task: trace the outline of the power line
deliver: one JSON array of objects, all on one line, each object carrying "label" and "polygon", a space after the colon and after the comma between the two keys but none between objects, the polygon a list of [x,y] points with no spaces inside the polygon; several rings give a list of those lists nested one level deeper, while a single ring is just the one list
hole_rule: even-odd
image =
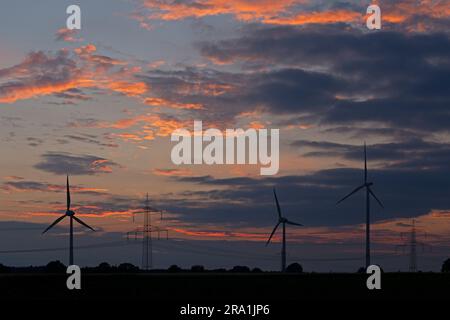
[{"label": "power line", "polygon": [[[280,258],[275,255],[248,254],[233,250],[220,248],[208,247],[201,245],[184,242],[182,243],[177,243],[181,241],[170,241],[163,243],[159,243],[160,246],[166,249],[170,249],[179,250],[183,252],[188,252],[202,255],[226,257],[232,257],[253,260],[277,260]],[[121,240],[123,241],[113,241],[87,245],[81,245],[74,247],[78,250],[94,249],[99,248],[121,247],[125,247],[131,244],[135,245],[140,243],[129,242]],[[34,253],[39,252],[45,252],[64,251],[68,249],[65,247],[55,247],[51,248],[39,248],[27,249],[5,250],[1,250],[0,254]],[[291,260],[310,262],[331,261],[360,261],[362,258],[318,258],[296,257],[290,257]],[[395,257],[399,255],[376,255],[375,257],[379,259],[384,258]]]},{"label": "power line", "polygon": [[[68,247],[55,247],[51,248],[42,248],[24,249],[4,250],[0,250],[0,254],[9,254],[24,253],[45,252],[62,251],[66,251]],[[126,246],[130,244],[125,241],[110,241],[112,242],[107,242],[96,244],[84,245],[74,246],[74,248],[79,249],[91,249],[98,248],[117,247]]]}]

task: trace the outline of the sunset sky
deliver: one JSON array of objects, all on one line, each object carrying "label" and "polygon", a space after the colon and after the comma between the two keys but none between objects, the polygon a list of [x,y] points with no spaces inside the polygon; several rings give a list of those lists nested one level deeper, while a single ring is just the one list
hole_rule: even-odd
[{"label": "sunset sky", "polygon": [[[279,269],[280,232],[267,248],[264,244],[277,220],[272,188],[276,187],[284,215],[306,227],[288,227],[288,262],[299,261],[307,271],[354,271],[364,264],[364,194],[356,195],[337,207],[335,202],[363,182],[363,142],[367,142],[370,178],[385,210],[373,203],[373,261],[387,270],[408,270],[408,255],[398,245],[404,244],[415,218],[419,241],[428,244],[419,248],[419,270],[438,270],[450,253],[450,6],[446,0],[353,1],[309,0],[151,0],[41,1],[3,0],[0,7],[0,263],[11,265],[43,264],[55,258],[67,263],[67,220],[44,236],[40,233],[65,210],[65,175],[71,175],[73,211],[97,230],[96,234],[77,227],[75,245],[98,247],[75,250],[75,262],[81,265],[95,265],[103,261],[141,263],[139,242],[122,245],[125,233],[139,226],[143,216],[136,213],[136,222],[131,221],[133,212],[141,211],[147,192],[153,207],[164,210],[164,220],[155,215],[154,222],[169,229],[169,240],[154,241],[154,267],[204,265],[212,268],[246,264],[273,270]],[[170,134],[177,128],[193,129],[193,120],[202,120],[204,128],[280,128],[280,170],[276,176],[260,176],[260,165],[172,165]],[[366,9],[371,2],[381,5],[382,30],[368,30],[365,23]],[[77,3],[81,9],[81,30],[66,30],[66,7]]]}]

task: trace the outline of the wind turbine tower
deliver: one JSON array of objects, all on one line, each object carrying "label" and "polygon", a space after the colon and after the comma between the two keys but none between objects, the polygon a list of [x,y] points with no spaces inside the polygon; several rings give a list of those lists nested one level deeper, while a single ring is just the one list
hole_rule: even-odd
[{"label": "wind turbine tower", "polygon": [[416,272],[417,270],[417,244],[416,235],[415,222],[413,218],[412,231],[411,229],[410,249],[410,257],[409,272]]},{"label": "wind turbine tower", "polygon": [[371,265],[371,252],[370,254],[371,249],[370,242],[370,196],[372,196],[383,209],[384,207],[381,202],[374,193],[371,188],[373,186],[373,182],[369,182],[368,179],[367,158],[366,143],[364,143],[364,183],[360,186],[356,188],[351,192],[336,203],[338,204],[342,202],[354,194],[363,189],[365,189],[366,199],[366,252],[365,256],[366,268]]}]

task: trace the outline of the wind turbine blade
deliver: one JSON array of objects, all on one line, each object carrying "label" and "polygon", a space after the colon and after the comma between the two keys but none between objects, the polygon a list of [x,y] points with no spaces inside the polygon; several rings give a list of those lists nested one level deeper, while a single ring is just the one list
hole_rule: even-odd
[{"label": "wind turbine blade", "polygon": [[273,191],[275,199],[277,210],[279,218],[283,217],[281,215],[281,211],[278,199],[276,193],[275,188],[273,188]]},{"label": "wind turbine blade", "polygon": [[379,200],[371,189],[370,186],[368,189],[370,194],[371,194],[381,207],[384,209],[384,207],[381,201]]},{"label": "wind turbine blade", "polygon": [[72,218],[82,225],[89,229],[93,231],[96,231],[93,228],[88,225],[78,218],[74,216],[72,216]]},{"label": "wind turbine blade", "polygon": [[366,146],[366,142],[364,142],[364,182],[367,183],[367,157]]},{"label": "wind turbine blade", "polygon": [[50,226],[45,229],[42,233],[43,234],[47,232],[49,230],[54,226],[57,224],[66,217],[66,215],[62,215],[62,216],[56,219]]},{"label": "wind turbine blade", "polygon": [[339,204],[340,203],[351,196],[352,195],[360,190],[366,186],[364,185],[362,185],[360,186],[355,189],[350,193],[337,202],[336,204]]},{"label": "wind turbine blade", "polygon": [[269,244],[273,236],[281,222],[278,222],[274,228],[271,234],[270,235],[270,236],[267,242],[266,241],[266,246]]},{"label": "wind turbine blade", "polygon": [[294,222],[287,220],[286,223],[291,225],[300,226],[304,226],[302,224]]},{"label": "wind turbine blade", "polygon": [[69,177],[67,174],[67,185],[66,183],[67,189],[67,211],[71,210],[70,209],[71,202],[70,193],[69,181]]}]

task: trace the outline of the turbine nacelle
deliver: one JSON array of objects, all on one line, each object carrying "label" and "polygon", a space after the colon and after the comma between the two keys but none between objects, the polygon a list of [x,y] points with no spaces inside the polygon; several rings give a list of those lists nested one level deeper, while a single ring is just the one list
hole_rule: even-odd
[{"label": "turbine nacelle", "polygon": [[65,212],[66,216],[70,216],[68,217],[73,216],[75,215],[75,212],[71,210],[68,210]]}]

